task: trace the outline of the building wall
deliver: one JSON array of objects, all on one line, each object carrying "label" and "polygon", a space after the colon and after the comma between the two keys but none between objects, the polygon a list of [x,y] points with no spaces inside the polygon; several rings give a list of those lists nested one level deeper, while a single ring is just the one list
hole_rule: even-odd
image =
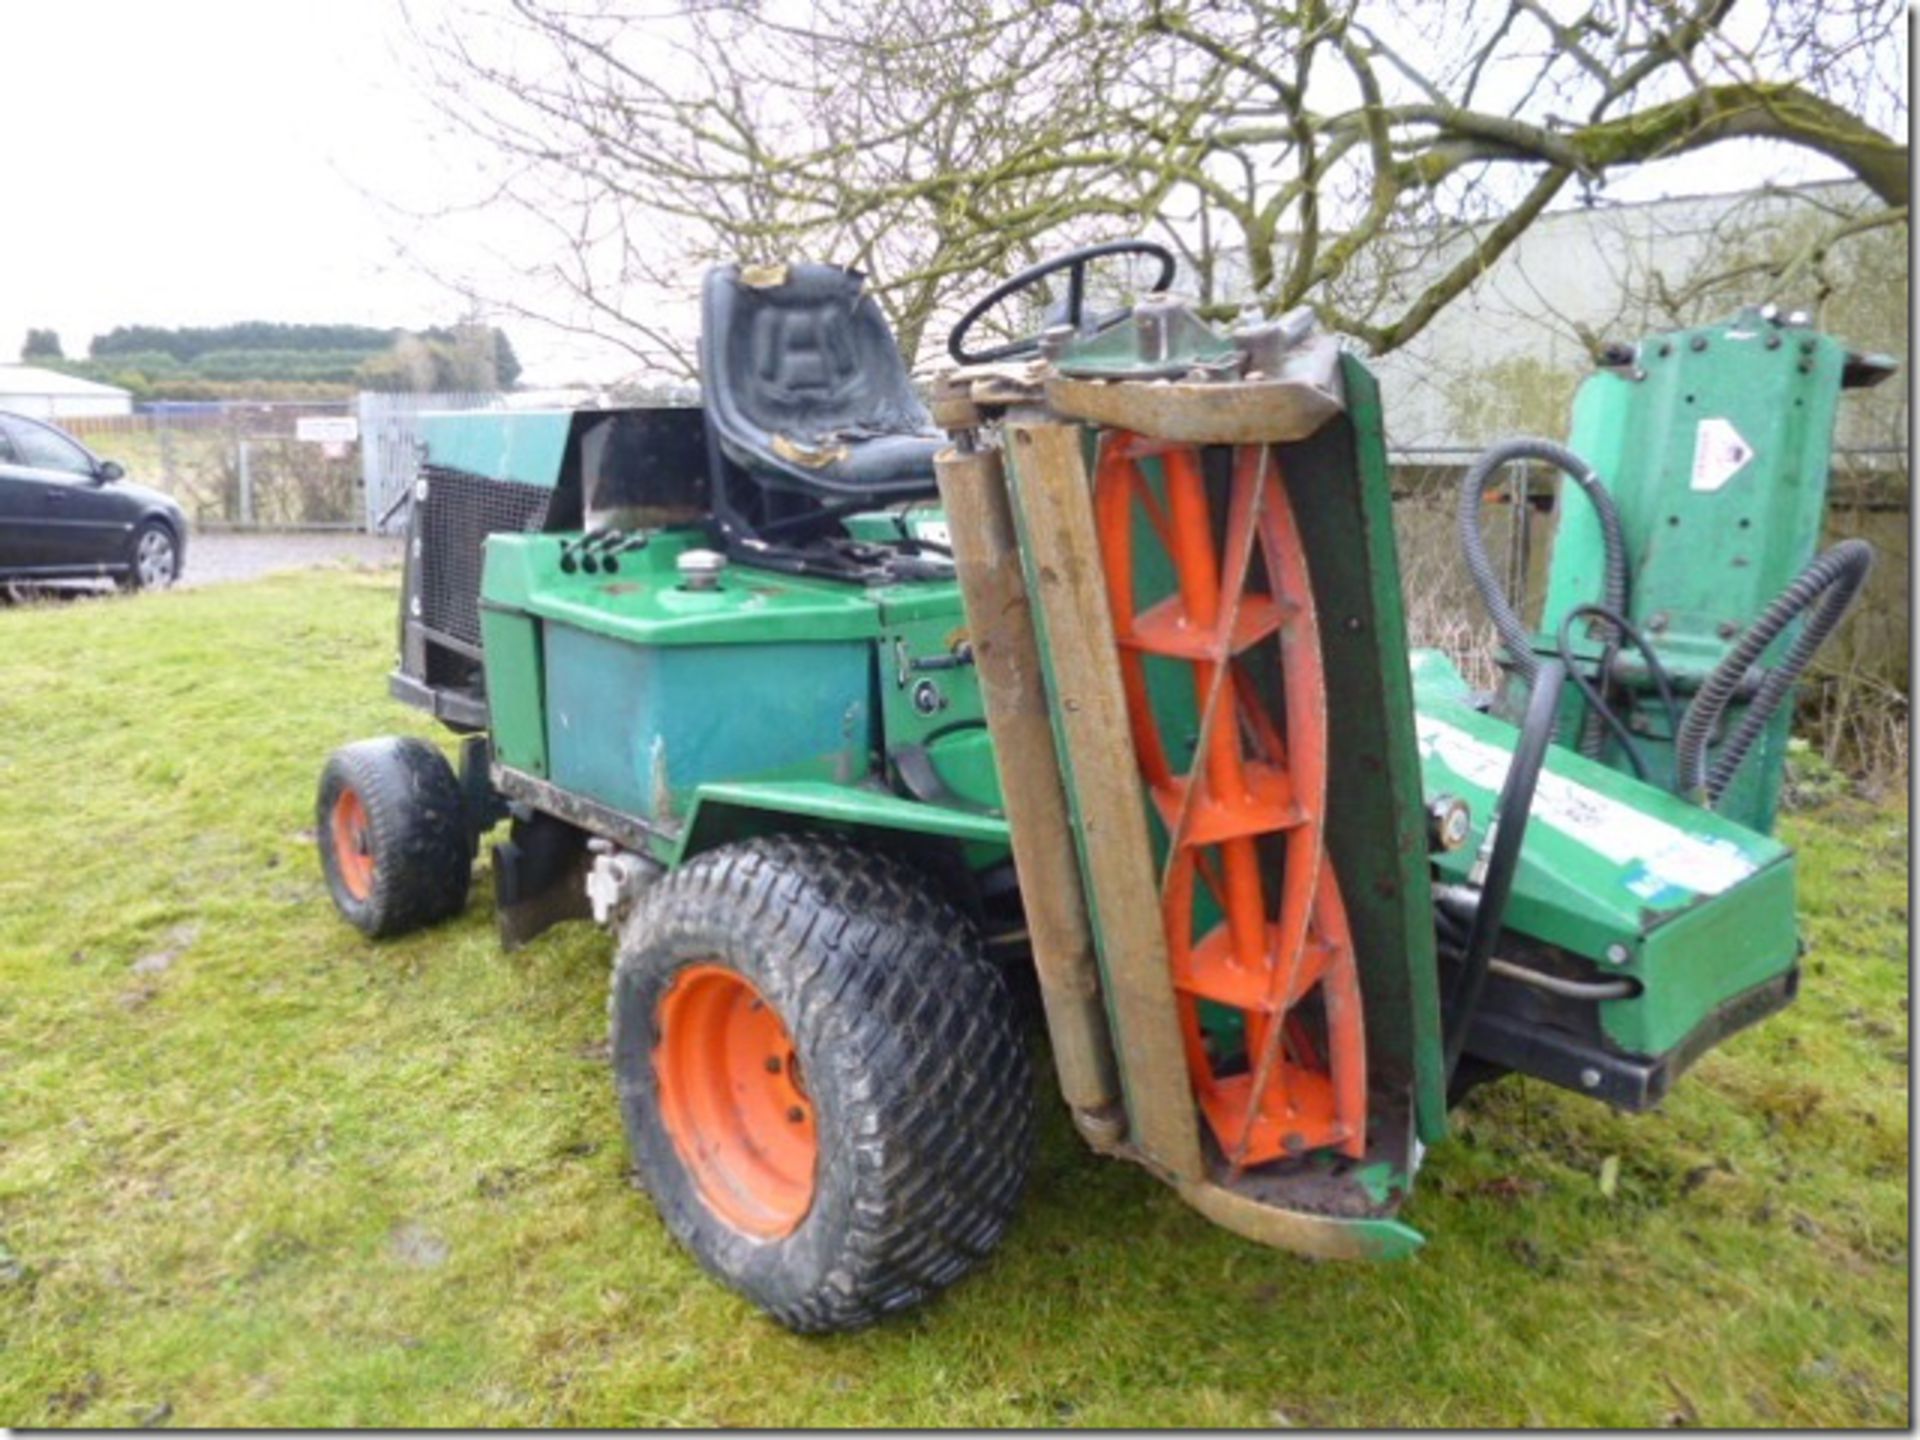
[{"label": "building wall", "polygon": [[0,392],[0,409],[56,422],[66,418],[118,416],[132,414],[131,396],[125,393],[93,394],[21,394]]},{"label": "building wall", "polygon": [[[1864,210],[1871,198],[1853,181],[1791,190],[1679,199],[1649,204],[1565,211],[1542,216],[1469,292],[1457,298],[1405,347],[1371,362],[1382,381],[1390,445],[1400,454],[1435,458],[1518,432],[1564,437],[1571,392],[1591,369],[1587,339],[1632,341],[1645,334],[1728,318],[1743,304],[1775,298],[1785,310],[1807,309],[1815,324],[1856,347],[1906,358],[1909,335],[1905,228],[1892,225],[1845,243],[1783,282],[1754,263],[1776,255],[1806,256],[1837,214]],[[1908,417],[1905,376],[1869,392],[1848,393],[1835,444],[1840,451],[1905,452]],[[1458,257],[1467,242],[1438,240],[1399,290],[1408,295]]]},{"label": "building wall", "polygon": [[[1863,234],[1810,264],[1820,235],[1840,217],[1873,205],[1862,186],[1844,182],[1791,191],[1682,199],[1643,205],[1562,212],[1542,217],[1482,278],[1405,347],[1368,361],[1381,380],[1388,443],[1394,457],[1400,549],[1416,642],[1449,646],[1483,656],[1492,649],[1454,539],[1454,489],[1473,454],[1497,439],[1522,433],[1565,439],[1573,391],[1593,370],[1587,340],[1632,342],[1647,334],[1726,319],[1745,304],[1772,299],[1858,350],[1891,354],[1903,369],[1875,389],[1843,392],[1836,427],[1826,545],[1848,536],[1867,539],[1878,555],[1861,605],[1818,662],[1820,741],[1831,757],[1872,769],[1879,754],[1904,753],[1905,697],[1910,688],[1909,335],[1907,228],[1895,224]],[[1430,242],[1404,294],[1457,259],[1464,245]],[[1804,262],[1783,281],[1767,262],[1781,253]],[[1546,554],[1545,533],[1534,551],[1536,581]]]}]

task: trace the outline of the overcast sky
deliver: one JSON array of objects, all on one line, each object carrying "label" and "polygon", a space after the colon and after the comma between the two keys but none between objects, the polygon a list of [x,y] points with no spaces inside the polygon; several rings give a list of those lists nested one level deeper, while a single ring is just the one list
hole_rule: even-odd
[{"label": "overcast sky", "polygon": [[[447,267],[484,273],[492,215],[471,211],[424,227],[394,206],[430,211],[479,190],[487,157],[444,142],[407,78],[397,0],[331,0],[324,5],[228,0],[109,3],[105,0],[4,0],[7,78],[0,82],[0,168],[9,202],[0,229],[0,362],[13,359],[27,326],[55,327],[70,354],[83,354],[91,336],[119,324],[210,324],[246,319],[422,326],[456,319],[464,303],[406,252],[423,250]],[[1613,198],[1652,198],[1839,173],[1825,162],[1720,149],[1610,188]],[[509,329],[533,383],[615,379],[627,369],[619,354],[517,321]]]},{"label": "overcast sky", "polygon": [[[456,319],[462,303],[398,252],[412,225],[373,195],[430,207],[457,192],[478,161],[433,143],[426,113],[409,89],[395,50],[404,41],[393,0],[330,0],[326,5],[224,0],[111,3],[94,0],[6,0],[7,77],[0,85],[0,164],[10,198],[0,236],[0,357],[11,359],[27,325],[58,328],[69,354],[82,353],[93,334],[124,323],[198,324],[251,318],[418,326]],[[528,334],[524,347],[549,364],[565,361]]]}]

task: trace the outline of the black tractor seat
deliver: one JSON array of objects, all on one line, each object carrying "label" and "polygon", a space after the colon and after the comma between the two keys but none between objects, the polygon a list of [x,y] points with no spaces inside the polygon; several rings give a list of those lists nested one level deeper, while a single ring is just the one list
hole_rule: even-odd
[{"label": "black tractor seat", "polygon": [[821,543],[841,533],[838,520],[849,513],[935,497],[933,456],[947,442],[914,390],[893,335],[858,271],[831,264],[794,263],[780,266],[725,265],[711,270],[704,281],[701,365],[716,519],[728,547],[748,550],[757,563],[807,550],[813,563],[822,561]]},{"label": "black tractor seat", "polygon": [[906,366],[877,304],[864,293],[861,273],[832,264],[799,263],[776,267],[721,266],[709,272],[704,284],[701,362],[709,423],[728,459],[762,483],[838,498],[860,496],[882,503],[934,493],[932,457],[945,441],[911,387]]}]

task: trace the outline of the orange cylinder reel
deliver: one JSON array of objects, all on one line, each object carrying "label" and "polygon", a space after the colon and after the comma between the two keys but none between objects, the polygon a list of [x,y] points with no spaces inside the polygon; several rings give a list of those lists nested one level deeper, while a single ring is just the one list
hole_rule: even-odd
[{"label": "orange cylinder reel", "polygon": [[[1201,448],[1113,430],[1103,434],[1095,477],[1095,504],[1103,567],[1135,749],[1143,780],[1168,839],[1160,898],[1190,1078],[1211,1133],[1233,1170],[1325,1149],[1358,1159],[1366,1149],[1366,1063],[1361,993],[1347,916],[1325,844],[1328,724],[1324,673],[1307,560],[1275,450],[1269,445],[1234,446],[1225,487],[1226,521],[1218,532]],[[1184,664],[1191,672],[1199,723],[1190,771],[1176,772],[1154,711],[1146,666],[1150,656]],[[1174,593],[1137,609],[1138,518],[1174,573]],[[1216,1056],[1208,1046],[1198,1007],[1204,1000],[1240,1013],[1246,1041],[1244,1055]],[[1278,684],[1263,692],[1248,661],[1267,645],[1276,648]],[[1222,917],[1196,934],[1196,885],[1204,885]],[[1161,466],[1164,500],[1157,496],[1140,461],[1152,459]]]}]

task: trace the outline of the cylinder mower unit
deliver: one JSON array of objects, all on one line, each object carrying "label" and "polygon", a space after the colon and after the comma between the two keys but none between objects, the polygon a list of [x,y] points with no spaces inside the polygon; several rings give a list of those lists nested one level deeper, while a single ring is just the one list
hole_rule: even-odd
[{"label": "cylinder mower unit", "polygon": [[[1548,664],[1567,677],[1560,702],[1542,715],[1559,744],[1535,805],[1511,928],[1525,932],[1527,970],[1500,964],[1471,1026],[1469,1074],[1522,1070],[1636,1109],[1655,1103],[1680,1070],[1722,1037],[1789,1001],[1798,982],[1791,855],[1770,840],[1784,769],[1795,684],[1857,596],[1873,559],[1866,543],[1848,539],[1815,556],[1824,522],[1833,430],[1841,391],[1884,381],[1894,362],[1858,354],[1770,307],[1744,310],[1722,323],[1605,347],[1602,366],[1579,390],[1568,445],[1528,438],[1497,443],[1470,466],[1461,487],[1460,536],[1469,569],[1500,639],[1507,684],[1497,696],[1467,697],[1458,673],[1437,653],[1414,656],[1429,786],[1483,804],[1502,771],[1503,728],[1487,729],[1491,715],[1518,721]],[[1471,919],[1469,851],[1442,858],[1438,910],[1442,953],[1462,951]],[[1544,498],[1555,521],[1538,622],[1524,623],[1515,597],[1526,583],[1530,520]],[[1487,553],[1480,507],[1510,482],[1513,572],[1503,579]]]},{"label": "cylinder mower unit", "polygon": [[[1766,835],[1793,679],[1850,594],[1845,555],[1766,602],[1805,562],[1819,516],[1807,468],[1824,459],[1838,379],[1861,369],[1824,339],[1762,318],[1648,343],[1588,384],[1569,451],[1528,448],[1576,480],[1598,518],[1566,507],[1543,621],[1529,631],[1485,562],[1476,510],[1504,451],[1470,478],[1470,549],[1507,647],[1508,691],[1475,697],[1440,655],[1408,654],[1377,385],[1304,311],[1223,335],[1167,294],[1168,252],[1132,242],[1080,251],[1017,276],[976,304],[949,339],[957,365],[923,402],[858,274],[827,264],[720,268],[703,290],[703,407],[432,416],[411,514],[395,692],[463,735],[459,772],[422,740],[362,741],[329,760],[318,797],[320,857],[340,911],[369,935],[397,934],[458,912],[486,831],[503,941],[520,945],[556,921],[587,916],[613,929],[612,1068],[636,1167],[667,1225],[710,1270],[795,1329],[844,1330],[927,1298],[985,1257],[1012,1222],[1034,1130],[1022,995],[1036,989],[1062,1098],[1090,1147],[1146,1166],[1210,1219],[1260,1241],[1326,1257],[1394,1257],[1421,1243],[1402,1217],[1424,1149],[1446,1136],[1448,1103],[1472,1081],[1516,1069],[1631,1108],[1652,1103],[1694,1054],[1789,998],[1797,975],[1792,854]],[[1739,506],[1726,564],[1751,586],[1697,585],[1668,558],[1671,522],[1720,535],[1714,504]],[[1160,276],[1133,308],[1095,311],[1089,265],[1123,251],[1159,260]],[[1002,301],[1065,292],[1041,333],[980,348],[972,333]],[[1736,409],[1762,372],[1785,387],[1770,409]]]},{"label": "cylinder mower unit", "polygon": [[[1873,558],[1864,542],[1846,541],[1815,557],[1825,518],[1832,437],[1841,390],[1879,384],[1893,371],[1890,358],[1858,354],[1808,328],[1804,317],[1767,307],[1744,310],[1726,322],[1607,347],[1604,366],[1581,387],[1567,447],[1524,438],[1493,446],[1470,468],[1462,488],[1461,538],[1470,570],[1503,643],[1511,682],[1498,708],[1516,716],[1540,657],[1557,656],[1574,682],[1561,713],[1559,737],[1582,752],[1768,833],[1777,809],[1795,683],[1856,598]],[[1503,476],[1529,490],[1515,466],[1536,464],[1575,482],[1579,497],[1558,516],[1539,623],[1528,628],[1486,554],[1479,521],[1482,499]],[[1528,494],[1516,492],[1514,555],[1527,556]]]}]

